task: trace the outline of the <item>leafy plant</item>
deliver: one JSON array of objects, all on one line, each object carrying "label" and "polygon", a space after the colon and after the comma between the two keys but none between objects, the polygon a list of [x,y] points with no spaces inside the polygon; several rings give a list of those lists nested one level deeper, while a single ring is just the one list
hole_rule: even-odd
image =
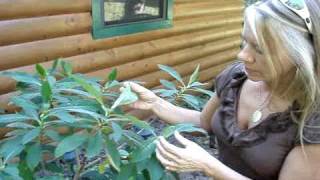
[{"label": "leafy plant", "polygon": [[[176,84],[167,80],[161,79],[160,82],[165,89],[157,89],[153,91],[161,97],[178,106],[190,108],[190,109],[201,110],[207,101],[213,94],[213,92],[207,90],[202,87],[206,84],[198,82],[199,76],[199,72],[200,66],[198,65],[195,70],[190,77],[188,83],[185,83],[179,73],[171,67],[163,65],[158,65],[159,68],[167,73],[174,78],[177,82]],[[194,94],[197,93],[197,95]]]},{"label": "leafy plant", "polygon": [[[19,95],[12,97],[10,102],[18,108],[17,113],[0,115],[0,127],[9,127],[14,129],[7,133],[5,139],[0,140],[0,177],[7,177],[7,179],[63,179],[70,178],[77,179],[84,177],[112,179],[147,179],[158,180],[173,176],[167,173],[155,157],[155,142],[158,137],[153,128],[149,124],[123,112],[120,107],[137,100],[137,96],[128,86],[120,93],[115,89],[121,84],[116,79],[117,72],[114,68],[108,76],[108,81],[103,83],[100,79],[87,77],[81,74],[73,74],[71,65],[59,60],[54,62],[52,68],[48,70],[37,64],[35,68],[37,73],[33,75],[22,72],[1,72],[0,75],[14,78],[18,83]],[[182,131],[204,131],[187,124],[181,124],[174,126],[168,126],[161,135],[168,137],[172,135],[175,130]],[[141,138],[141,136],[129,127],[133,125],[152,132],[152,136],[146,139]],[[61,128],[68,128],[67,133],[61,134]]]}]

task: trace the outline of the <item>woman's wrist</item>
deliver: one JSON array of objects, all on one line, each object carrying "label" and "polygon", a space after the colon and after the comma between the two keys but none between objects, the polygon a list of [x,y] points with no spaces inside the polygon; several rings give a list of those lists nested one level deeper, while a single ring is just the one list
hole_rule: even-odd
[{"label": "woman's wrist", "polygon": [[202,172],[204,172],[207,176],[212,177],[214,177],[215,172],[214,172],[216,168],[217,167],[214,167],[216,163],[217,162],[214,162],[218,160],[213,157],[214,156],[208,155],[208,157],[204,158],[203,157],[203,161],[201,166]]},{"label": "woman's wrist", "polygon": [[159,115],[160,112],[161,114],[161,110],[165,109],[168,105],[169,103],[160,97],[158,96],[157,95],[152,103],[151,108],[152,112],[158,115]]}]

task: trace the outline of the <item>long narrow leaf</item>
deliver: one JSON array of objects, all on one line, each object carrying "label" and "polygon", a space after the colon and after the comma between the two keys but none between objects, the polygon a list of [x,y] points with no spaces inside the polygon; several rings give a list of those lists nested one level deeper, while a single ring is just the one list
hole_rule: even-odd
[{"label": "long narrow leaf", "polygon": [[39,86],[41,86],[41,83],[39,79],[27,73],[23,72],[13,72],[5,71],[7,72],[2,72],[1,71],[0,76],[6,76],[12,78],[17,81],[20,82],[26,83],[27,84],[31,84]]},{"label": "long narrow leaf", "polygon": [[74,134],[65,138],[60,142],[55,150],[55,157],[59,157],[66,153],[74,150],[80,146],[87,141],[88,137],[88,135],[84,134]]},{"label": "long narrow leaf", "polygon": [[168,66],[162,65],[158,65],[158,67],[162,70],[166,72],[176,79],[177,80],[183,85],[185,86],[185,85],[180,75],[177,71],[172,68]]},{"label": "long narrow leaf", "polygon": [[199,71],[200,65],[198,64],[195,70],[190,77],[189,81],[187,86],[189,86],[193,83],[197,81],[199,77]]},{"label": "long narrow leaf", "polygon": [[125,87],[120,95],[114,103],[111,108],[111,109],[115,109],[117,107],[121,105],[129,104],[134,102],[138,100],[138,96],[134,93],[132,92],[130,87]]}]

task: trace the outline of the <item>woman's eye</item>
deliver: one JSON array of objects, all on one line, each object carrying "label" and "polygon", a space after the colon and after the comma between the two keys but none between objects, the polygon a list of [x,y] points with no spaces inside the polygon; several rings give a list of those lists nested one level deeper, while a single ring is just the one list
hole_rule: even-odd
[{"label": "woman's eye", "polygon": [[255,46],[255,49],[257,53],[262,54],[263,54],[262,50],[257,46]]},{"label": "woman's eye", "polygon": [[241,45],[240,43],[240,48],[241,50],[244,49],[245,45],[246,47],[246,42],[244,41],[242,41]]}]

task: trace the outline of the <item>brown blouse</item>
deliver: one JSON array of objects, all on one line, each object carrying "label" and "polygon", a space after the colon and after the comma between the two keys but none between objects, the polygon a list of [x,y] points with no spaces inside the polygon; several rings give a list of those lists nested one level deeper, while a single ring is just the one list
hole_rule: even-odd
[{"label": "brown blouse", "polygon": [[[297,124],[293,122],[293,116],[298,117],[298,105],[295,103],[285,111],[270,114],[261,122],[256,126],[247,130],[243,130],[238,127],[236,112],[240,93],[241,86],[247,78],[245,73],[243,64],[238,62],[231,65],[216,77],[216,93],[220,100],[221,104],[212,117],[212,132],[216,135],[219,149],[219,158],[223,163],[239,173],[250,178],[260,180],[274,180],[278,179],[279,172],[286,157],[290,151],[297,145],[299,145],[299,141],[297,140],[298,128]],[[319,143],[320,139],[319,132],[319,128],[309,128],[304,131],[306,139],[305,143]],[[314,125],[320,125],[320,116],[314,116],[310,122]]]}]

